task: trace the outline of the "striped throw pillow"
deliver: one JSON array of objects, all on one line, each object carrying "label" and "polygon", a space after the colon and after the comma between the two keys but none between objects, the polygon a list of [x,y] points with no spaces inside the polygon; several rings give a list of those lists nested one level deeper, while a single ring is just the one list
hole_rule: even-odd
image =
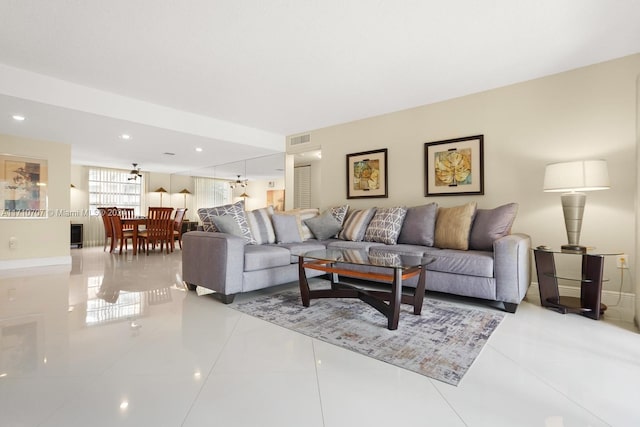
[{"label": "striped throw pillow", "polygon": [[254,239],[258,245],[275,243],[276,237],[271,218],[274,213],[273,206],[268,207],[246,212],[247,219]]},{"label": "striped throw pillow", "polygon": [[338,237],[343,240],[358,241],[362,241],[369,223],[376,212],[376,207],[371,208],[351,211],[347,216],[344,222],[342,231],[339,233]]}]

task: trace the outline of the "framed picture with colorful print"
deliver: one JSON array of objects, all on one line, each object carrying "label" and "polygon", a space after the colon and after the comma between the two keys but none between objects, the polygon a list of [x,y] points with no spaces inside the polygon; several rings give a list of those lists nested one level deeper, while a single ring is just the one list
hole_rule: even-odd
[{"label": "framed picture with colorful print", "polygon": [[362,198],[388,198],[387,162],[387,148],[383,149],[357,153],[347,154],[346,158],[347,162],[347,199]]},{"label": "framed picture with colorful print", "polygon": [[425,196],[468,195],[484,195],[483,154],[483,134],[474,136],[424,143],[425,167]]}]

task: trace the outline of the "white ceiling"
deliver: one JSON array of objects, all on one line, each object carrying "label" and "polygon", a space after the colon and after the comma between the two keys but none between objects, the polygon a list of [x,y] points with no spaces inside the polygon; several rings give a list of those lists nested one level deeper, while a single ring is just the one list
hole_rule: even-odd
[{"label": "white ceiling", "polygon": [[[73,163],[128,168],[134,160],[145,170],[176,173],[284,151],[287,135],[444,100],[640,52],[640,0],[544,0],[526,1],[500,0],[189,0],[88,0],[82,1],[0,0],[0,133],[71,143]],[[28,117],[20,124],[9,117],[18,112]],[[131,142],[118,139],[123,132],[133,135]]]}]

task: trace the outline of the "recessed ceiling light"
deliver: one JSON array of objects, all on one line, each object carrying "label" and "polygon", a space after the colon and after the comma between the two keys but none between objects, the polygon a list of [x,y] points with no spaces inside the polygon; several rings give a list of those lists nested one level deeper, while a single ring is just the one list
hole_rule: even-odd
[{"label": "recessed ceiling light", "polygon": [[203,150],[202,148],[198,147],[194,149],[196,150],[194,151],[198,152],[202,152]]},{"label": "recessed ceiling light", "polygon": [[122,134],[120,137],[122,138],[120,139],[129,140],[133,138],[129,135],[127,134]]},{"label": "recessed ceiling light", "polygon": [[12,118],[17,121],[24,121],[26,118],[24,116],[20,115],[12,115]]}]

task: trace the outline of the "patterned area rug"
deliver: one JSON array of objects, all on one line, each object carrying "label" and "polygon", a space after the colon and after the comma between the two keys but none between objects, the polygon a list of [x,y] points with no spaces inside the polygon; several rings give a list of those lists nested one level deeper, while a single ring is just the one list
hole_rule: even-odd
[{"label": "patterned area rug", "polygon": [[421,374],[457,386],[505,315],[497,311],[425,298],[421,317],[413,315],[410,306],[402,305],[398,330],[390,331],[386,328],[387,322],[385,317],[362,301],[351,299],[312,299],[310,308],[303,308],[298,291],[286,291],[272,295],[259,297],[248,302],[233,304],[232,307],[242,312],[303,334]]}]

